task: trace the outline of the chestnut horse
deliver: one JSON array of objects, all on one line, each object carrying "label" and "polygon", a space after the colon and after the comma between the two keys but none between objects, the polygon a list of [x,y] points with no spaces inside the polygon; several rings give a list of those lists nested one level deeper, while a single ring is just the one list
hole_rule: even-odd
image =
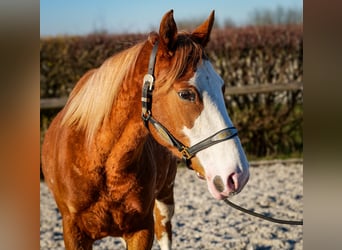
[{"label": "chestnut horse", "polygon": [[191,33],[178,32],[171,10],[163,16],[158,33],[151,33],[148,39],[106,60],[101,66],[86,73],[79,81],[71,93],[68,102],[51,124],[46,134],[42,149],[42,167],[46,182],[53,194],[63,219],[63,235],[66,249],[91,249],[95,240],[108,236],[122,237],[128,249],[151,249],[155,235],[162,250],[171,248],[171,219],[174,209],[173,185],[176,174],[177,158],[184,158],[189,167],[196,171],[199,176],[206,180],[209,190],[214,198],[221,199],[241,191],[249,178],[248,163],[239,139],[226,110],[222,89],[224,85],[223,81],[215,71],[204,51],[209,39],[214,20],[214,12]]}]

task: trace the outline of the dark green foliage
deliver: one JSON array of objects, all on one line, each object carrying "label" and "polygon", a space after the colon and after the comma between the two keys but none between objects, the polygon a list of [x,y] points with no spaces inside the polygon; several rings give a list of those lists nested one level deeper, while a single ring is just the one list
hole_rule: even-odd
[{"label": "dark green foliage", "polygon": [[41,39],[40,46],[40,72],[41,80],[40,84],[41,90],[41,98],[58,97],[67,96],[83,74],[90,69],[98,67],[109,57],[118,52],[129,47],[146,38],[146,35],[119,35],[115,36],[103,35],[91,35],[84,37],[59,37],[55,38]]},{"label": "dark green foliage", "polygon": [[[251,157],[272,157],[301,155],[303,144],[302,138],[303,112],[302,106],[303,98],[301,90],[276,92],[261,94],[254,94],[234,96],[229,96],[229,86],[236,86],[256,85],[268,83],[272,84],[294,82],[301,82],[303,75],[303,32],[301,24],[290,26],[278,26],[217,29],[213,31],[210,42],[207,48],[207,53],[217,71],[225,81],[227,98],[226,102],[231,119],[239,130],[239,135],[247,154]],[[146,34],[111,35],[99,34],[82,37],[62,37],[41,39],[40,51],[41,89],[41,98],[58,97],[67,96],[77,81],[85,72],[102,64],[106,58],[147,38]],[[43,111],[41,114],[42,128],[42,136],[55,112]]]},{"label": "dark green foliage", "polygon": [[229,96],[229,86],[243,86],[269,83],[274,84],[280,83],[303,82],[303,47],[302,26],[291,26],[276,27],[250,27],[238,29],[226,29],[214,33],[209,44],[208,53],[216,69],[225,81],[227,98],[226,102],[231,119],[239,130],[239,135],[247,153],[253,157],[301,156],[303,144],[302,138],[303,116],[302,102],[303,104],[302,90],[233,96]]}]

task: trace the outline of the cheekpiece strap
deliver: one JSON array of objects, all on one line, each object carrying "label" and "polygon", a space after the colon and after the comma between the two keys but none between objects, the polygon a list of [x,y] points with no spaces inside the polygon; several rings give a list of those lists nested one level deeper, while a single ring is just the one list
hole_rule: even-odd
[{"label": "cheekpiece strap", "polygon": [[150,57],[149,61],[148,74],[151,74],[149,75],[154,76],[154,70],[156,58],[157,53],[158,49],[158,41],[156,41],[153,47]]},{"label": "cheekpiece strap", "polygon": [[148,70],[148,74],[145,75],[143,80],[142,97],[141,99],[142,103],[142,118],[146,127],[148,128],[148,122],[152,114],[151,115],[152,101],[152,93],[154,86],[154,71],[156,59],[156,55],[158,50],[158,41],[156,41],[154,45],[150,56]]}]

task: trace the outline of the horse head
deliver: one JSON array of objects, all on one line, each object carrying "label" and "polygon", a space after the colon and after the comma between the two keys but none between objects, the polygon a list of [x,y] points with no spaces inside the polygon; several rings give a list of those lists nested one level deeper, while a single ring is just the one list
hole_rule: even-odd
[{"label": "horse head", "polygon": [[224,81],[215,71],[205,52],[205,48],[209,41],[214,21],[214,12],[212,12],[208,19],[196,28],[192,33],[178,32],[172,10],[164,15],[160,24],[159,34],[155,33],[150,34],[149,40],[153,48],[150,58],[149,73],[146,79],[143,91],[143,118],[153,137],[161,144],[168,148],[177,156],[185,159],[191,168],[195,170],[199,176],[207,181],[208,188],[213,197],[217,199],[223,199],[233,194],[240,192],[249,179],[249,165],[237,133],[227,112],[224,99]]}]

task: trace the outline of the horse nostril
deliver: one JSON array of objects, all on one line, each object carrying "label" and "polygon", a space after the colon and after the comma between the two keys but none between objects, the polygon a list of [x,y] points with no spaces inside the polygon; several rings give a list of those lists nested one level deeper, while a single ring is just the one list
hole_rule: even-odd
[{"label": "horse nostril", "polygon": [[238,185],[237,181],[235,181],[236,178],[235,173],[232,173],[228,178],[228,185],[229,189],[233,191],[233,192],[237,190],[237,185]]},{"label": "horse nostril", "polygon": [[[229,175],[227,182],[228,189],[226,190],[230,193],[235,193],[238,189],[238,184],[239,186],[238,179],[238,174],[234,173],[233,173]],[[220,176],[218,176],[218,175],[214,177],[213,182],[216,189],[217,190],[220,192],[224,192],[225,188],[225,183]]]},{"label": "horse nostril", "polygon": [[219,192],[223,192],[224,190],[224,185],[221,177],[219,176],[215,176],[213,182],[215,187]]}]

